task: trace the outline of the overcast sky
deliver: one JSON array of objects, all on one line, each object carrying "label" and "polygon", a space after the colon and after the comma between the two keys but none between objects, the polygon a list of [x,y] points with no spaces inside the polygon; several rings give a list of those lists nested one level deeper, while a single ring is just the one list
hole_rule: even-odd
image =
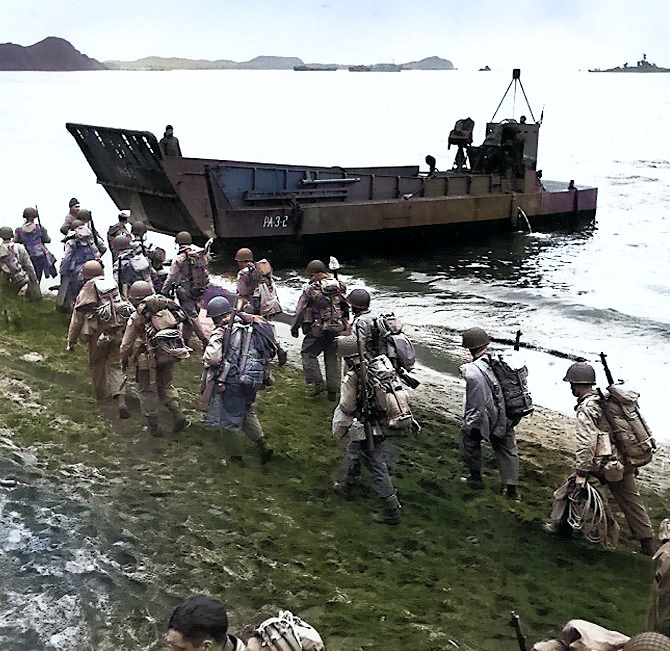
[{"label": "overcast sky", "polygon": [[128,0],[0,0],[0,41],[30,46],[48,36],[59,36],[71,42],[80,52],[99,60],[133,60],[147,56],[177,57],[245,61],[260,55],[296,56],[307,62],[336,63],[407,62],[434,55],[451,60],[456,68],[535,66],[576,68],[609,67],[635,61],[645,53],[650,61],[670,68],[670,39],[668,35],[670,0]]}]

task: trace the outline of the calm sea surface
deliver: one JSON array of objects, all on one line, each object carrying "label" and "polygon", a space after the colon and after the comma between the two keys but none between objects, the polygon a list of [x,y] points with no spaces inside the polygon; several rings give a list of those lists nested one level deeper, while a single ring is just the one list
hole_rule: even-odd
[{"label": "calm sea surface", "polygon": [[[522,71],[522,82],[536,120],[543,114],[538,166],[549,180],[570,180],[600,188],[596,226],[581,232],[516,234],[436,251],[413,250],[393,260],[350,261],[345,250],[331,252],[347,264],[344,270],[352,285],[365,285],[373,291],[376,306],[396,309],[422,347],[420,359],[427,366],[454,373],[458,354],[458,331],[479,324],[497,338],[508,339],[520,328],[533,351],[552,351],[597,362],[599,352],[607,351],[614,374],[642,392],[641,405],[659,440],[670,441],[662,413],[670,374],[670,215],[670,137],[664,122],[670,109],[670,75],[625,75],[572,72],[549,77]],[[351,166],[422,163],[428,152],[436,157],[438,169],[450,168],[455,151],[447,149],[447,136],[457,118],[473,117],[477,143],[511,81],[511,72],[406,71],[401,74],[297,73],[290,71],[179,71],[159,72],[0,73],[0,142],[2,146],[0,187],[4,224],[19,225],[23,207],[37,204],[44,223],[55,237],[72,195],[91,210],[102,233],[119,213],[96,179],[64,125],[68,121],[152,131],[160,139],[166,123],[173,123],[185,156],[251,160],[265,162]],[[529,351],[531,388],[538,403],[570,414],[573,400],[562,378],[571,359]],[[509,93],[496,118],[531,116],[522,93]],[[295,302],[301,280],[274,259],[275,268],[286,281],[282,296],[289,309]],[[155,240],[172,249],[172,239],[153,236]]]},{"label": "calm sea surface", "polygon": [[[518,328],[524,332],[531,385],[537,403],[570,413],[573,400],[562,378],[573,357],[595,362],[600,351],[607,352],[616,377],[624,378],[642,393],[641,405],[660,442],[670,441],[663,410],[670,373],[670,265],[669,261],[670,143],[665,118],[670,112],[670,75],[615,75],[569,72],[559,77],[521,74],[536,120],[544,112],[538,161],[545,178],[599,187],[597,224],[578,233],[517,233],[435,251],[415,250],[391,260],[352,261],[345,250],[332,251],[344,264],[343,273],[351,286],[368,286],[377,308],[392,309],[403,318],[418,345],[422,366],[453,375],[459,360],[459,331],[473,325],[482,326],[498,339],[511,339]],[[36,205],[55,242],[51,248],[60,257],[58,230],[72,195],[91,211],[101,233],[116,220],[118,211],[99,184],[64,125],[67,121],[148,130],[160,137],[167,122],[173,124],[185,155],[282,163],[355,166],[422,163],[428,152],[436,157],[438,169],[450,168],[455,150],[447,151],[447,136],[457,118],[473,117],[477,143],[511,79],[511,72],[403,72],[399,74],[302,73],[270,71],[190,71],[182,72],[0,73],[0,200],[3,225],[19,226],[23,207]],[[86,648],[91,635],[81,611],[91,603],[102,616],[116,599],[106,591],[107,577],[123,592],[122,559],[103,558],[99,542],[85,536],[88,526],[74,497],[50,485],[31,462],[10,468],[19,451],[2,448],[7,473],[33,472],[34,498],[41,506],[40,522],[29,521],[3,504],[21,495],[1,497],[0,549],[24,549],[41,574],[55,577],[82,574],[101,578],[84,589],[61,586],[54,577],[50,589],[13,579],[3,599],[0,627],[14,640],[14,648]],[[37,533],[62,512],[69,513],[67,527],[79,540],[75,562],[63,567],[54,551],[65,541],[44,539]],[[284,305],[294,307],[303,270],[286,269],[275,259]],[[504,104],[497,118],[531,115],[520,92]],[[151,240],[173,251],[171,237],[153,236]],[[35,589],[39,598],[25,599]]]}]

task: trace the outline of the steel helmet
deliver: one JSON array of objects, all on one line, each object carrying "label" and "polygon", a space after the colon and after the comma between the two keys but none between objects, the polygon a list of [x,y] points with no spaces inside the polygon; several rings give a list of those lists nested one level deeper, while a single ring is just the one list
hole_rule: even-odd
[{"label": "steel helmet", "polygon": [[129,290],[128,296],[132,299],[141,300],[153,294],[154,294],[154,289],[148,281],[141,281],[134,281]]},{"label": "steel helmet", "polygon": [[319,273],[328,273],[326,266],[321,260],[316,259],[309,262],[306,267],[306,270],[309,275],[313,275]]},{"label": "steel helmet", "polygon": [[595,371],[591,365],[585,362],[578,362],[573,364],[569,367],[563,380],[572,384],[583,384],[592,385],[596,383]]},{"label": "steel helmet", "polygon": [[38,212],[36,208],[30,207],[28,207],[24,209],[23,214],[23,218],[28,221],[29,220],[33,220],[37,218],[38,216]]},{"label": "steel helmet", "polygon": [[83,221],[79,219],[74,219],[70,224],[70,226],[71,230],[75,230],[79,227],[83,225],[84,225],[84,221]]},{"label": "steel helmet", "polygon": [[180,245],[188,245],[192,244],[192,238],[190,233],[186,231],[178,232],[175,238],[176,243]]},{"label": "steel helmet", "polygon": [[349,294],[347,298],[348,303],[354,308],[368,309],[370,302],[370,296],[367,290],[363,289],[353,289]]},{"label": "steel helmet", "polygon": [[131,241],[128,235],[120,234],[115,236],[112,240],[112,245],[114,249],[119,251],[131,248]]},{"label": "steel helmet", "polygon": [[208,302],[206,308],[207,314],[211,319],[216,319],[232,312],[232,307],[229,301],[224,296],[215,296]]},{"label": "steel helmet", "polygon": [[623,647],[623,651],[670,651],[670,638],[662,634],[655,632],[644,632],[630,638]]},{"label": "steel helmet", "polygon": [[350,334],[336,337],[337,351],[337,355],[341,357],[351,357],[359,354],[358,345],[358,340],[355,334]]},{"label": "steel helmet", "polygon": [[143,235],[147,232],[147,228],[143,221],[137,221],[132,223],[131,230],[133,235]]},{"label": "steel helmet", "polygon": [[90,221],[92,218],[92,214],[90,210],[86,209],[80,209],[78,213],[77,214],[78,219],[84,222]]},{"label": "steel helmet", "polygon": [[82,268],[82,273],[85,279],[91,279],[103,275],[103,269],[101,263],[96,260],[90,260],[85,262]]},{"label": "steel helmet", "polygon": [[14,233],[11,227],[5,226],[4,227],[0,227],[0,239],[1,237],[4,241],[5,240],[13,238],[14,234]]},{"label": "steel helmet", "polygon": [[240,262],[252,262],[254,259],[253,253],[250,248],[243,247],[238,250],[235,255],[235,261]]},{"label": "steel helmet", "polygon": [[474,350],[490,344],[490,340],[489,336],[484,329],[477,327],[473,327],[466,330],[462,333],[462,346],[470,350]]}]

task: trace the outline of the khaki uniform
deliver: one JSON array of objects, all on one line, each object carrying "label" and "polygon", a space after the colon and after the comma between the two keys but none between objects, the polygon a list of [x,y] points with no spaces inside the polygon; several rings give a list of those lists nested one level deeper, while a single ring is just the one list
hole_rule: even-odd
[{"label": "khaki uniform", "polygon": [[103,333],[95,314],[95,309],[100,306],[94,278],[86,282],[76,297],[68,331],[67,345],[72,348],[78,339],[82,339],[87,345],[88,350],[89,366],[94,396],[99,400],[115,398],[119,395],[122,382],[122,374],[119,355],[119,345],[121,340],[122,330],[109,334]]},{"label": "khaki uniform", "polygon": [[[579,399],[575,408],[577,424],[576,433],[577,446],[576,457],[576,470],[578,474],[585,475],[589,473],[592,466],[599,434],[606,432],[609,439],[610,427],[602,412],[599,396],[596,391],[591,391]],[[642,501],[635,478],[636,469],[630,466],[626,466],[623,478],[616,482],[606,482],[594,477],[589,481],[599,481],[607,486],[625,517],[634,537],[639,540],[653,538],[654,534],[649,517]]]},{"label": "khaki uniform", "polygon": [[665,541],[663,545],[657,550],[653,557],[654,567],[654,584],[652,602],[648,617],[648,630],[670,636],[670,541]]}]

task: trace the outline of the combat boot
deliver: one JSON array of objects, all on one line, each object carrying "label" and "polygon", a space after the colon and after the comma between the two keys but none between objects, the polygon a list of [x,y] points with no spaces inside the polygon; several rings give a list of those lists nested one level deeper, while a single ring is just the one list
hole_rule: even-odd
[{"label": "combat boot", "polygon": [[180,432],[188,426],[188,421],[184,414],[179,411],[178,402],[175,400],[168,402],[168,408],[171,413],[173,417],[173,432],[176,433]]},{"label": "combat boot", "polygon": [[267,447],[266,440],[264,437],[257,440],[256,443],[257,448],[261,465],[265,464],[273,457],[274,453],[272,449]]},{"label": "combat boot", "polygon": [[382,499],[383,517],[382,521],[384,524],[395,525],[400,524],[400,512],[401,506],[396,491],[393,494],[387,497]]},{"label": "combat boot", "polygon": [[333,485],[333,490],[337,495],[350,502],[353,498],[353,488],[351,484],[344,483],[337,481]]},{"label": "combat boot", "polygon": [[117,396],[117,403],[118,411],[120,419],[129,419],[130,417],[129,411],[126,402],[125,397],[122,393]]},{"label": "combat boot", "polygon": [[288,357],[287,354],[286,350],[284,350],[279,344],[277,347],[277,356],[278,366],[280,367],[284,366],[287,362]]},{"label": "combat boot", "polygon": [[646,556],[650,557],[654,555],[656,551],[657,547],[653,538],[645,538],[640,540],[640,553]]},{"label": "combat boot", "polygon": [[160,438],[163,437],[163,433],[160,428],[157,421],[152,420],[147,423],[148,428],[149,432],[152,437]]}]

